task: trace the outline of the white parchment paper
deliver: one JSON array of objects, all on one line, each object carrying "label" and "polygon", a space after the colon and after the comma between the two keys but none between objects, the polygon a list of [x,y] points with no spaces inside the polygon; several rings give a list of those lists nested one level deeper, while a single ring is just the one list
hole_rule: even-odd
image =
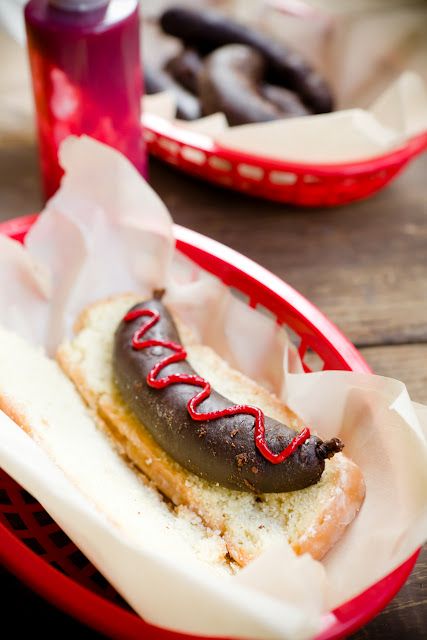
[{"label": "white parchment paper", "polygon": [[[398,381],[367,375],[338,372],[302,374],[285,334],[276,324],[232,296],[220,282],[174,252],[171,218],[162,203],[125,158],[115,151],[88,138],[70,139],[63,144],[60,158],[66,172],[61,187],[27,237],[25,248],[6,238],[0,238],[0,323],[52,354],[62,338],[69,335],[77,313],[89,303],[119,292],[136,291],[147,296],[153,287],[168,286],[168,301],[202,339],[238,368],[275,391],[323,437],[340,436],[346,442],[346,453],[362,468],[367,488],[366,500],[356,520],[323,563],[296,557],[286,544],[271,550],[234,576],[219,574],[184,550],[175,553],[177,541],[149,545],[149,534],[136,534],[135,510],[139,500],[132,475],[89,420],[74,433],[63,432],[59,423],[55,439],[40,441],[39,447],[2,413],[0,417],[0,465],[43,504],[50,514],[142,617],[154,623],[193,633],[254,638],[309,638],[334,618],[327,612],[393,570],[424,542],[427,532],[427,408],[412,403],[404,385]],[[103,490],[102,476],[97,477],[90,463],[102,449],[103,462],[98,474],[117,474],[113,494]],[[120,505],[113,520],[109,515],[115,504]],[[12,367],[14,362],[0,362],[0,367]],[[293,363],[292,373],[286,371],[288,362]]]}]

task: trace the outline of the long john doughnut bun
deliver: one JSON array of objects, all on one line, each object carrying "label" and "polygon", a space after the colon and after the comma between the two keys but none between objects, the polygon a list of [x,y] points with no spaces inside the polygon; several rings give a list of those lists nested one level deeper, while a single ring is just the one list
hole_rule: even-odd
[{"label": "long john doughnut bun", "polygon": [[231,44],[241,44],[251,46],[265,58],[267,65],[267,80],[296,92],[307,106],[316,113],[322,113],[331,111],[333,107],[333,99],[328,85],[319,73],[314,69],[296,52],[289,49],[284,45],[269,38],[264,34],[237,23],[214,11],[193,9],[181,7],[172,7],[163,13],[160,20],[161,26],[165,33],[182,39],[187,46],[193,47],[204,53],[208,53],[221,46]]},{"label": "long john doughnut bun", "polygon": [[[57,357],[62,368],[74,383],[96,417],[99,428],[106,431],[119,452],[127,457],[179,511],[183,505],[199,517],[212,530],[221,532],[231,558],[243,566],[280,541],[287,540],[298,554],[307,552],[319,560],[337,540],[356,514],[364,498],[364,484],[360,469],[341,452],[326,461],[320,481],[301,491],[259,494],[249,490],[234,490],[206,480],[190,472],[172,458],[155,440],[144,424],[136,417],[117,390],[113,366],[114,334],[129,309],[140,304],[140,296],[129,293],[99,302],[84,310],[77,320],[75,339],[60,346]],[[303,429],[304,423],[276,397],[231,367],[208,347],[201,344],[179,317],[174,316],[189,362],[220,393],[233,399],[230,403],[257,407],[280,423],[292,426],[295,434]],[[150,336],[148,331],[138,339],[143,341]],[[325,448],[322,455],[327,454],[329,443],[323,443]],[[167,372],[166,368],[159,372],[159,379]],[[195,395],[201,390],[193,386],[192,390]],[[289,459],[281,464],[271,466],[287,466]],[[196,411],[205,410],[202,402]],[[141,378],[141,387],[147,382]],[[214,420],[209,427],[215,428]],[[193,425],[196,430],[200,422]]]}]

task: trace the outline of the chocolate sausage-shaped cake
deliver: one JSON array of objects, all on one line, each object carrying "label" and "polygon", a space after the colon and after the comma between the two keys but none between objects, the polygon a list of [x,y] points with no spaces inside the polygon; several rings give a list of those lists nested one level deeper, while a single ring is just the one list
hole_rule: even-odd
[{"label": "chocolate sausage-shaped cake", "polygon": [[289,89],[297,93],[309,110],[319,114],[333,110],[333,99],[329,86],[322,76],[298,53],[260,31],[238,23],[215,11],[177,6],[173,6],[166,10],[159,19],[163,32],[181,39],[185,46],[194,48],[204,55],[225,45],[238,44],[249,46],[263,57],[266,63],[266,81]]},{"label": "chocolate sausage-shaped cake", "polygon": [[325,443],[305,429],[299,434],[289,427],[267,417],[257,407],[234,405],[230,400],[211,389],[209,383],[198,375],[186,360],[186,353],[181,344],[177,329],[169,312],[158,297],[133,307],[125,316],[116,331],[113,352],[113,367],[116,384],[126,404],[162,448],[176,461],[189,471],[208,481],[228,488],[259,493],[276,493],[300,490],[318,482],[324,470],[325,460],[343,449],[342,443],[335,438]]},{"label": "chocolate sausage-shaped cake", "polygon": [[286,117],[307,115],[309,111],[301,102],[296,94],[280,87],[276,87],[262,83],[265,70],[265,63],[263,57],[251,47],[235,44],[221,47],[208,56],[202,69],[199,74],[199,96],[203,114],[207,115],[222,111],[225,114],[230,125],[237,125],[275,120]]}]

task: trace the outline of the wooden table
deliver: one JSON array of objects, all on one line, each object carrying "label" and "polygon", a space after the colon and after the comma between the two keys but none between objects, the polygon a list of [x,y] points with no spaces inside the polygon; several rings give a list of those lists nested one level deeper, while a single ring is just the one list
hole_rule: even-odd
[{"label": "wooden table", "polygon": [[[427,157],[418,159],[389,189],[367,201],[337,209],[311,210],[252,200],[235,193],[218,189],[180,174],[156,162],[151,163],[151,183],[168,206],[175,221],[212,237],[249,256],[294,286],[328,315],[359,348],[376,373],[399,378],[406,382],[414,401],[427,402]],[[420,640],[427,635],[427,549],[424,549],[408,582],[387,609],[363,629],[353,636],[354,640]],[[35,148],[31,138],[13,138],[0,147],[0,220],[39,210],[40,204]],[[25,631],[29,619],[33,630],[44,630],[48,636],[65,630],[74,631],[79,638],[94,638],[98,636],[52,608],[3,571],[0,575],[3,597],[3,622],[9,617],[16,631]]]}]

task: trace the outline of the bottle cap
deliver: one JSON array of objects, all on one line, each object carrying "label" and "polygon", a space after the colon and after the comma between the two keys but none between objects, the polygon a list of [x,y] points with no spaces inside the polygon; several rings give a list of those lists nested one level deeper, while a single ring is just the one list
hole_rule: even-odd
[{"label": "bottle cap", "polygon": [[109,0],[49,0],[49,4],[59,9],[67,10],[72,11],[80,11],[82,12],[97,9],[107,5],[109,2]]}]

